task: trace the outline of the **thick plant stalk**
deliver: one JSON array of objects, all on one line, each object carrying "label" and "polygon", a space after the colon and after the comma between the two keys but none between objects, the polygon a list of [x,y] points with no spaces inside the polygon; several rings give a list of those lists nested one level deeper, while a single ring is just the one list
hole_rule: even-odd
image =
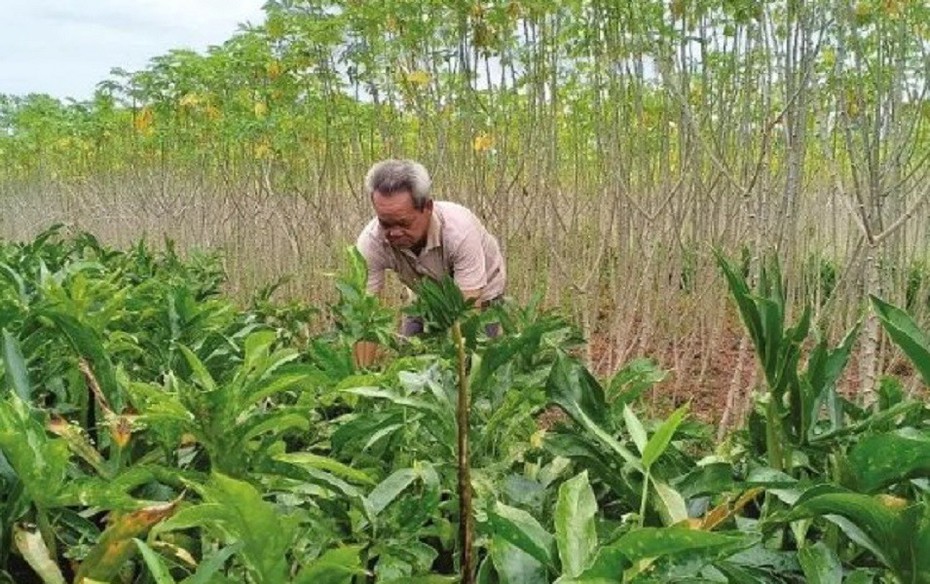
[{"label": "thick plant stalk", "polygon": [[[873,311],[869,311],[866,317],[862,335],[862,346],[859,367],[860,373],[859,402],[866,407],[873,407],[877,401],[875,395],[878,345],[879,345],[880,328],[877,316]],[[872,248],[865,261],[866,295],[880,295],[880,286],[878,268],[878,249]]]},{"label": "thick plant stalk", "polygon": [[460,324],[457,320],[452,327],[453,336],[457,351],[458,377],[459,381],[457,407],[457,452],[459,503],[459,528],[461,579],[462,584],[474,584],[472,497],[470,478],[470,465],[468,445],[469,415],[470,398],[468,388],[465,347]]}]

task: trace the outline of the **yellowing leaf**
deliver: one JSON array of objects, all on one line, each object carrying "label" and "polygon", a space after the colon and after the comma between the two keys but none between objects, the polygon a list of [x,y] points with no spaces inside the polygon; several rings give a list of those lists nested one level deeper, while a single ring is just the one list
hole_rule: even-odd
[{"label": "yellowing leaf", "polygon": [[257,118],[264,118],[267,114],[268,108],[266,104],[262,101],[259,101],[254,104],[254,113]]},{"label": "yellowing leaf", "polygon": [[150,107],[144,107],[135,114],[133,120],[133,125],[136,131],[145,135],[150,135],[153,131],[152,127],[154,120],[154,113]]},{"label": "yellowing leaf", "polygon": [[481,133],[474,138],[473,145],[474,152],[484,152],[490,150],[494,145],[494,138],[492,135],[485,133]]},{"label": "yellowing leaf", "polygon": [[887,494],[880,494],[875,497],[881,504],[890,509],[895,510],[901,510],[909,505],[909,501],[905,499]]},{"label": "yellowing leaf", "polygon": [[540,429],[532,434],[530,438],[530,443],[533,448],[541,448],[544,442],[546,434],[545,430]]},{"label": "yellowing leaf", "polygon": [[125,415],[119,415],[110,420],[110,428],[111,436],[117,446],[122,449],[126,447],[131,437],[132,427],[132,417]]},{"label": "yellowing leaf", "polygon": [[278,78],[283,73],[283,68],[280,62],[275,60],[267,64],[266,69],[267,74],[270,80],[274,80]]},{"label": "yellowing leaf", "polygon": [[255,146],[254,150],[254,154],[256,158],[260,159],[264,159],[269,157],[272,151],[270,143],[266,140],[262,140]]},{"label": "yellowing leaf", "polygon": [[765,490],[760,487],[754,487],[746,491],[732,504],[728,501],[719,505],[707,513],[700,523],[700,529],[710,531],[715,529],[727,520],[740,512],[749,503]]},{"label": "yellowing leaf", "polygon": [[200,104],[201,100],[200,96],[195,93],[191,92],[192,93],[186,93],[179,101],[179,105],[183,107],[190,108],[195,107]]},{"label": "yellowing leaf", "polygon": [[43,582],[51,584],[65,584],[66,581],[41,535],[35,527],[18,523],[13,526],[13,541],[17,549],[26,561],[41,578]]},{"label": "yellowing leaf", "polygon": [[107,582],[112,581],[124,563],[135,553],[137,549],[132,539],[146,534],[151,527],[170,516],[176,511],[180,499],[171,502],[156,504],[130,513],[113,515],[106,530],[102,534],[96,545],[89,552],[78,570],[76,581],[85,583],[92,579]]},{"label": "yellowing leaf", "polygon": [[423,87],[429,84],[430,80],[430,75],[427,71],[421,70],[416,70],[407,74],[406,77],[407,82],[411,84],[416,86]]}]

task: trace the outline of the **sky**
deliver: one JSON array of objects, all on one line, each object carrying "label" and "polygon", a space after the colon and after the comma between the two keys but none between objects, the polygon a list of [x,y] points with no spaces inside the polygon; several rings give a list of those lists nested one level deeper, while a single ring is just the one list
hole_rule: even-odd
[{"label": "sky", "polygon": [[220,44],[231,36],[241,23],[260,24],[264,19],[260,0],[0,0],[0,94],[46,93],[58,98],[90,99],[97,83],[108,78],[112,68],[119,67],[131,72],[144,68],[150,59],[174,49],[191,49],[203,52],[208,46]]}]

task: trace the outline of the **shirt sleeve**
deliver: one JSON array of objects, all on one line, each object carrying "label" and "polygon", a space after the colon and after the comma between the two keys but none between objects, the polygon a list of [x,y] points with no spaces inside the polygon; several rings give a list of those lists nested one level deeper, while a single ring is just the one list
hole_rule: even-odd
[{"label": "shirt sleeve", "polygon": [[462,291],[473,291],[482,290],[487,284],[487,274],[485,253],[480,234],[477,230],[471,230],[461,241],[452,254],[452,265],[455,282]]},{"label": "shirt sleeve", "polygon": [[356,243],[356,247],[367,262],[368,277],[367,284],[367,291],[372,294],[377,294],[381,292],[384,286],[384,276],[385,268],[383,255],[377,248],[368,230],[369,229],[365,229],[358,238]]}]

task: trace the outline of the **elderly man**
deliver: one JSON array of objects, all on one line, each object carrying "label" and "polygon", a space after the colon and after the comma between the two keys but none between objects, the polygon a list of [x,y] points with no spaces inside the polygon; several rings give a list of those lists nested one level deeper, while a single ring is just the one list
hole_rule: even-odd
[{"label": "elderly man", "polygon": [[[382,292],[385,270],[393,270],[404,284],[412,289],[423,276],[439,280],[450,274],[467,299],[475,299],[480,306],[486,306],[503,296],[506,278],[505,266],[497,241],[470,210],[453,202],[433,201],[430,196],[431,179],[422,164],[408,160],[385,160],[375,164],[366,175],[365,187],[370,196],[376,216],[359,235],[356,245],[368,264],[368,291],[374,293]],[[422,320],[406,318],[403,329],[405,336],[422,332]],[[363,358],[360,363],[371,362]]]}]

